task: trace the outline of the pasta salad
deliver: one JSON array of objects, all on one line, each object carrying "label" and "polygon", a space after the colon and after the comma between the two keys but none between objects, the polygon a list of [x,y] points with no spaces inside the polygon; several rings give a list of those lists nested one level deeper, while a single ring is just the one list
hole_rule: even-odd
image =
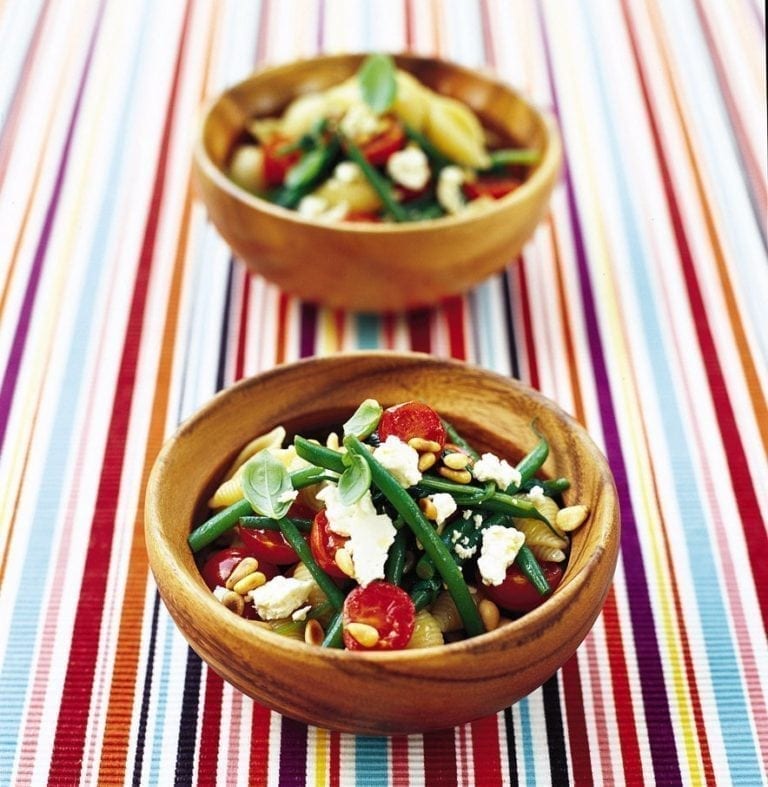
[{"label": "pasta salad", "polygon": [[386,221],[403,222],[431,219],[475,209],[517,189],[539,157],[536,150],[500,146],[470,107],[457,99],[437,93],[397,66],[389,55],[375,54],[366,58],[355,75],[331,89],[300,95],[291,102],[280,117],[256,118],[247,123],[247,139],[236,145],[229,162],[228,174],[237,184],[256,195],[317,221]]},{"label": "pasta salad", "polygon": [[560,495],[569,485],[567,478],[543,479],[538,476],[550,448],[541,434],[535,447],[515,465],[489,452],[480,454],[443,418],[424,402],[408,401],[384,409],[375,399],[365,400],[341,427],[322,442],[297,435],[287,444],[283,426],[255,439],[245,447],[208,503],[214,513],[190,534],[189,543],[208,587],[224,606],[256,624],[315,645],[369,651],[427,647],[484,633],[544,602],[562,578],[572,532],[589,517],[586,505],[560,506]]}]

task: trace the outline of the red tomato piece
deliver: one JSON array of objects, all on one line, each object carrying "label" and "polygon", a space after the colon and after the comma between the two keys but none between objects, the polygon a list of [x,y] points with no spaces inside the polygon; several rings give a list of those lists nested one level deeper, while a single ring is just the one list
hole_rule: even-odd
[{"label": "red tomato piece", "polygon": [[[405,648],[412,636],[415,624],[415,607],[411,598],[402,588],[383,580],[377,580],[363,587],[359,585],[346,596],[342,613],[343,627],[343,640],[346,648],[350,650],[393,650]],[[349,623],[363,623],[375,628],[379,635],[376,643],[366,647],[348,632]]]},{"label": "red tomato piece", "polygon": [[[482,585],[484,593],[501,608],[514,612],[526,612],[532,610],[548,598],[550,594],[542,596],[521,571],[517,565],[513,564],[508,570],[504,581],[499,585]],[[563,576],[563,564],[558,562],[541,562],[541,568],[552,590],[556,588]]]},{"label": "red tomato piece", "polygon": [[472,182],[468,182],[463,185],[463,191],[468,200],[474,200],[480,197],[489,197],[493,199],[499,199],[515,190],[521,184],[520,180],[510,177],[480,177]]},{"label": "red tomato piece", "polygon": [[237,530],[239,536],[248,552],[259,560],[276,565],[288,565],[299,561],[298,556],[279,530],[253,529],[243,527],[238,525]]},{"label": "red tomato piece", "polygon": [[336,552],[347,543],[348,538],[340,535],[330,530],[326,513],[323,509],[315,515],[309,537],[312,554],[320,567],[332,578],[338,580],[344,580],[348,579],[347,575],[339,568],[335,561]]},{"label": "red tomato piece", "polygon": [[371,222],[378,223],[382,220],[379,214],[371,212],[358,211],[360,212],[350,212],[345,216],[344,220],[350,222]]},{"label": "red tomato piece", "polygon": [[203,566],[201,570],[201,574],[207,586],[212,590],[219,586],[225,586],[226,582],[234,569],[240,562],[244,558],[250,555],[248,551],[239,547],[229,547],[212,553]]},{"label": "red tomato piece", "polygon": [[377,166],[384,166],[391,155],[406,146],[407,138],[403,128],[400,123],[390,118],[388,123],[384,130],[362,145],[361,151],[370,164]]},{"label": "red tomato piece", "polygon": [[285,148],[291,144],[291,140],[284,136],[278,135],[273,137],[262,145],[264,164],[264,175],[266,182],[269,186],[277,186],[283,183],[289,169],[296,164],[301,156],[301,150],[292,150],[288,152],[283,152]]},{"label": "red tomato piece", "polygon": [[425,404],[417,401],[410,401],[387,408],[382,414],[378,428],[378,434],[381,441],[392,435],[407,443],[411,438],[418,437],[438,443],[441,448],[445,445],[446,435],[445,429],[439,416],[432,408]]}]

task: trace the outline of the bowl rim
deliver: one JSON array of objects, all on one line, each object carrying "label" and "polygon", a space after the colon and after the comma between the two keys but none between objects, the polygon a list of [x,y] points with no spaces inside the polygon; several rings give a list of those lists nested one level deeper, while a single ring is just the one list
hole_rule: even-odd
[{"label": "bowl rim", "polygon": [[[233,614],[217,601],[199,575],[183,586],[191,604],[203,604],[221,623],[223,636],[226,629],[233,628],[243,635],[293,657],[322,652],[323,656],[341,664],[349,661],[394,666],[422,660],[436,655],[467,653],[477,655],[508,639],[523,639],[541,629],[553,610],[570,608],[592,575],[595,567],[606,559],[612,560],[615,568],[619,546],[620,526],[618,499],[614,479],[603,452],[598,448],[584,427],[552,400],[523,382],[465,361],[433,356],[425,353],[384,350],[353,350],[281,364],[237,382],[218,392],[193,414],[183,421],[165,442],[157,456],[148,480],[145,501],[145,539],[153,575],[157,578],[156,568],[179,572],[179,564],[169,539],[163,537],[150,512],[161,495],[163,475],[175,446],[226,399],[234,396],[266,379],[291,373],[295,370],[362,357],[398,363],[418,360],[435,365],[451,367],[455,370],[468,369],[487,375],[504,385],[509,385],[548,409],[565,422],[591,450],[597,458],[603,498],[608,506],[604,513],[600,543],[589,555],[579,572],[560,585],[552,595],[538,607],[494,630],[477,636],[425,649],[368,652],[318,647],[280,635]],[[564,579],[569,576],[567,566]]]},{"label": "bowl rim", "polygon": [[445,66],[458,73],[466,74],[511,94],[539,118],[545,130],[546,140],[543,157],[530,174],[517,189],[476,211],[464,211],[456,215],[398,223],[354,222],[339,222],[329,223],[301,215],[296,211],[276,205],[251,193],[234,182],[213,161],[205,144],[204,129],[215,107],[251,81],[294,66],[315,63],[352,60],[364,58],[368,52],[325,54],[266,65],[226,88],[204,103],[198,118],[193,149],[193,160],[205,175],[232,198],[277,219],[282,219],[300,226],[310,226],[319,230],[348,232],[352,234],[388,235],[394,233],[411,233],[467,225],[488,219],[527,199],[530,193],[536,193],[548,182],[556,178],[563,159],[562,142],[554,114],[539,107],[517,90],[494,74],[471,68],[451,60],[408,52],[388,52],[393,58],[419,63],[433,63]]}]

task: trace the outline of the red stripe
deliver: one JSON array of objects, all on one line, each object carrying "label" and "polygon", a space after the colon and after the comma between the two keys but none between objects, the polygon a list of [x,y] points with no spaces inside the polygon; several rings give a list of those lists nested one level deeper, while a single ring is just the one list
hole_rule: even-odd
[{"label": "red stripe", "polygon": [[459,296],[455,296],[445,300],[442,305],[443,310],[448,331],[450,352],[451,357],[461,360],[466,360],[467,356],[466,345],[466,340],[464,328],[465,323],[464,306],[465,302],[463,298]]},{"label": "red stripe", "polygon": [[271,711],[264,706],[254,702],[252,711],[251,740],[248,784],[254,787],[260,787],[267,784],[269,755],[269,739],[271,715]]},{"label": "red stripe", "polygon": [[571,776],[575,784],[586,785],[593,783],[592,768],[588,734],[586,727],[582,686],[577,656],[573,655],[562,667],[561,673],[566,720],[566,732],[568,737],[570,754]]},{"label": "red stripe", "polygon": [[50,783],[61,784],[79,780],[81,772],[91,693],[95,671],[115,517],[125,455],[125,450],[142,330],[142,326],[159,217],[159,208],[162,204],[172,123],[191,8],[187,5],[185,13],[152,194],[151,207],[143,239],[121,359],[107,440],[76,614],[71,641],[71,646],[54,741],[49,777]]},{"label": "red stripe", "polygon": [[703,297],[697,277],[683,217],[677,199],[669,166],[643,68],[636,35],[625,0],[622,5],[627,30],[661,176],[698,341],[724,449],[728,459],[728,468],[735,499],[738,503],[756,595],[760,606],[764,628],[768,628],[768,561],[764,558],[768,551],[768,535],[748,469],[748,463],[728,392],[728,388],[718,356]]},{"label": "red stripe", "polygon": [[329,787],[340,787],[341,781],[341,735],[337,732],[330,732],[329,759]]},{"label": "red stripe", "polygon": [[395,736],[390,739],[390,773],[391,787],[409,787],[410,782],[408,756],[408,738],[405,736]]},{"label": "red stripe", "polygon": [[245,352],[247,343],[248,331],[248,314],[251,288],[250,287],[251,281],[250,276],[244,276],[241,304],[240,321],[237,343],[234,380],[239,380],[244,377],[245,363]]},{"label": "red stripe", "polygon": [[197,784],[202,785],[212,784],[216,782],[220,739],[221,717],[221,709],[223,689],[223,679],[212,670],[206,667],[206,686],[204,694],[204,708],[202,718],[198,755]]},{"label": "red stripe", "polygon": [[499,739],[499,725],[497,715],[492,715],[474,722],[470,725],[473,750],[473,778],[477,784],[493,785],[502,783],[501,761],[500,757],[501,743]]},{"label": "red stripe", "polygon": [[523,337],[526,350],[526,354],[528,365],[528,378],[527,382],[534,388],[538,388],[539,384],[539,377],[532,324],[530,305],[525,269],[525,265],[522,262],[516,266],[518,274],[521,310],[522,314],[523,330]]},{"label": "red stripe", "polygon": [[425,787],[449,787],[457,784],[456,756],[455,748],[454,729],[426,733],[423,737],[424,761],[424,771]]},{"label": "red stripe", "polygon": [[431,312],[426,309],[422,309],[407,313],[407,323],[410,339],[411,348],[415,351],[429,353],[431,348],[431,327],[430,320]]}]

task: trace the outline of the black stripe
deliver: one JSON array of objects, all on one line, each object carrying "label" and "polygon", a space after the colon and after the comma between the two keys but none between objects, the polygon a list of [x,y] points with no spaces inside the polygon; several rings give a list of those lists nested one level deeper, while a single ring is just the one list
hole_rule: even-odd
[{"label": "black stripe", "polygon": [[511,293],[511,288],[512,284],[508,268],[503,271],[503,299],[505,316],[508,332],[509,359],[512,378],[520,380],[520,375],[519,361],[517,350],[517,342],[515,334]]},{"label": "black stripe", "polygon": [[197,745],[197,738],[198,716],[200,700],[200,689],[202,670],[202,661],[192,649],[188,647],[183,696],[181,708],[175,771],[175,785],[188,785],[192,783]]},{"label": "black stripe", "polygon": [[517,787],[519,784],[519,777],[517,768],[516,747],[516,741],[514,729],[514,724],[511,707],[507,707],[504,711],[505,733],[506,738],[508,766],[510,783],[511,787]]},{"label": "black stripe", "polygon": [[551,776],[553,785],[569,785],[569,772],[559,688],[558,675],[556,674],[543,684],[542,690],[548,743]]},{"label": "black stripe", "polygon": [[229,268],[227,280],[226,297],[223,309],[223,317],[219,343],[219,358],[216,379],[216,390],[219,391],[225,387],[226,381],[225,377],[228,340],[231,318],[231,312],[233,297],[234,267],[235,263],[234,257],[230,257]]}]

